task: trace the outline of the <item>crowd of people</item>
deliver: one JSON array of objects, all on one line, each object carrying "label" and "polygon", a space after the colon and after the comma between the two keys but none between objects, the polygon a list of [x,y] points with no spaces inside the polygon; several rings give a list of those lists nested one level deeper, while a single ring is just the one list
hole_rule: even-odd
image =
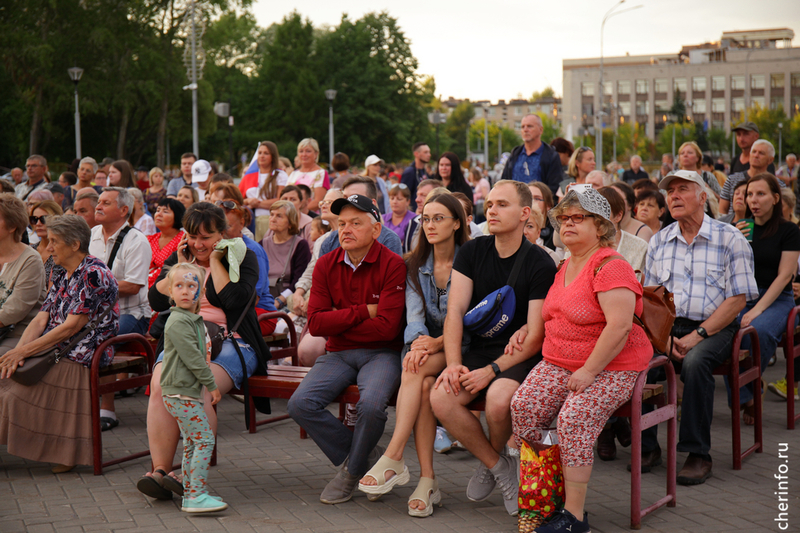
[{"label": "crowd of people", "polygon": [[[593,151],[560,138],[544,143],[541,118],[531,114],[522,119],[522,140],[495,175],[465,164],[452,152],[444,152],[433,165],[427,144],[413,145],[413,162],[400,173],[373,154],[358,173],[346,154],[337,153],[329,171],[319,164],[319,144],[310,137],[299,142],[294,168],[271,141],[260,142],[255,158],[259,170],[238,181],[190,153],[181,156],[180,175],[167,182],[164,170],[86,157],[50,183],[44,156],[32,155],[11,191],[0,194],[0,374],[0,440],[12,455],[55,464],[54,473],[91,463],[88,369],[97,346],[117,333],[149,334],[160,342],[148,400],[147,433],[154,468],[136,483],[142,493],[161,500],[180,494],[186,512],[220,511],[227,505],[209,494],[206,479],[217,419],[214,404],[254,373],[268,373],[270,354],[263,337],[278,328],[277,319],[258,321],[261,314],[284,309],[303,330],[298,357],[310,370],[288,404],[288,411],[338,470],[319,496],[323,504],[348,502],[358,488],[372,501],[411,481],[403,454],[413,431],[420,478],[407,503],[410,516],[427,517],[442,499],[432,457],[458,443],[480,462],[465,491],[470,501],[484,501],[498,488],[509,515],[518,513],[519,449],[523,442],[535,443],[556,423],[565,483],[565,504],[535,531],[590,531],[584,508],[595,450],[602,461],[616,458],[616,442],[628,446],[631,428],[626,420],[610,417],[631,395],[635,381],[653,356],[653,347],[634,317],[642,314],[642,285],[663,285],[674,294],[677,314],[669,354],[682,380],[679,451],[689,453],[677,477],[682,485],[702,484],[713,474],[710,452],[715,367],[730,357],[731,341],[740,325],[752,325],[758,332],[763,367],[770,364],[800,288],[796,282],[800,244],[795,195],[799,167],[793,154],[776,173],[774,147],[748,121],[734,128],[740,151],[727,174],[692,141],[680,146],[676,163],[667,153],[652,178],[633,155],[628,171],[616,164],[597,170]],[[10,380],[23,361],[49,347],[63,348],[89,324],[90,330],[39,383],[29,386]],[[326,408],[346,387],[358,383],[361,400],[346,409],[351,431]],[[644,433],[642,471],[662,464],[655,427]],[[380,447],[389,401],[397,393],[396,424],[387,448]],[[119,426],[111,394],[100,403],[103,431]],[[236,332],[211,353],[207,330],[212,324]],[[755,389],[745,389],[741,396],[744,423],[753,424]],[[800,375],[769,384],[769,389],[785,398]],[[169,471],[181,434],[184,441],[183,473]],[[479,413],[469,409],[476,399],[485,402],[485,432]],[[110,348],[100,355],[106,364],[114,355]]]}]

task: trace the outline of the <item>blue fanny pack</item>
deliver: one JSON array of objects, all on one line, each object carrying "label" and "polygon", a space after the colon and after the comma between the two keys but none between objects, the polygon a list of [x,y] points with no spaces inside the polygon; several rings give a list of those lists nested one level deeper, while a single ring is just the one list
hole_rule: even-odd
[{"label": "blue fanny pack", "polygon": [[474,334],[489,339],[494,338],[503,331],[514,318],[516,306],[516,299],[513,287],[522,265],[523,259],[528,250],[532,246],[530,242],[523,238],[523,243],[517,253],[516,259],[506,285],[494,291],[481,300],[478,304],[464,315],[464,327]]}]

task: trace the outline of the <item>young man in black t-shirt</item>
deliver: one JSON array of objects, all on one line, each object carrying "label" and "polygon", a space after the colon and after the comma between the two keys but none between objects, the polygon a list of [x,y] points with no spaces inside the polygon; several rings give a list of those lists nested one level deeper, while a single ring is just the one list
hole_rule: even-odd
[{"label": "young man in black t-shirt", "polygon": [[[462,246],[453,264],[447,316],[444,327],[444,344],[447,366],[438,379],[431,394],[431,401],[435,414],[452,436],[460,441],[482,463],[468,484],[467,497],[474,501],[482,501],[489,497],[496,485],[500,487],[508,514],[517,514],[518,466],[514,460],[501,453],[512,432],[510,402],[514,393],[538,360],[544,336],[544,328],[541,316],[543,301],[554,279],[556,268],[549,256],[538,246],[523,247],[523,231],[530,214],[532,199],[530,191],[524,183],[502,179],[490,192],[485,203],[488,226],[492,235],[475,239]],[[518,253],[526,254],[519,274],[513,287],[516,300],[515,313],[508,325],[497,337],[488,340],[474,334],[469,351],[462,356],[461,351],[464,315],[490,293],[506,285]],[[486,396],[486,418],[489,429],[488,440],[479,422],[467,408],[468,404],[482,394]],[[527,324],[530,332],[521,349],[504,356],[504,350],[514,332]]]}]

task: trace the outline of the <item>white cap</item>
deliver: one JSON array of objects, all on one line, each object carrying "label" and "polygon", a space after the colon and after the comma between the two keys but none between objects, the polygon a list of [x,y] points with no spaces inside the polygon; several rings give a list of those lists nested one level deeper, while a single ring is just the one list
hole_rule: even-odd
[{"label": "white cap", "polygon": [[368,156],[365,162],[365,168],[378,163],[383,162],[383,160],[376,155],[372,154],[373,155]]},{"label": "white cap", "polygon": [[201,183],[207,181],[212,169],[208,161],[199,159],[192,164],[192,183]]},{"label": "white cap", "polygon": [[659,184],[659,188],[666,190],[669,184],[676,179],[681,179],[698,184],[702,190],[705,186],[705,182],[697,171],[679,170],[678,171],[674,171],[670,174],[662,179]]}]

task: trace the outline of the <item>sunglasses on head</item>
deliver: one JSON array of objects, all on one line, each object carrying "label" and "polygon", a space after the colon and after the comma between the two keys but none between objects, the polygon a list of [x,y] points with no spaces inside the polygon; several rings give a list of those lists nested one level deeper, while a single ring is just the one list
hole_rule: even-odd
[{"label": "sunglasses on head", "polygon": [[219,206],[227,210],[236,210],[240,209],[238,205],[234,202],[229,200],[218,200],[214,202],[216,206]]},{"label": "sunglasses on head", "polygon": [[407,185],[403,183],[398,183],[400,184],[396,184],[391,187],[390,190],[393,189],[397,188],[405,190],[409,189]]},{"label": "sunglasses on head", "polygon": [[31,226],[35,226],[37,223],[41,222],[41,224],[46,225],[46,220],[45,220],[47,215],[43,216],[29,216],[29,221],[31,225]]}]

